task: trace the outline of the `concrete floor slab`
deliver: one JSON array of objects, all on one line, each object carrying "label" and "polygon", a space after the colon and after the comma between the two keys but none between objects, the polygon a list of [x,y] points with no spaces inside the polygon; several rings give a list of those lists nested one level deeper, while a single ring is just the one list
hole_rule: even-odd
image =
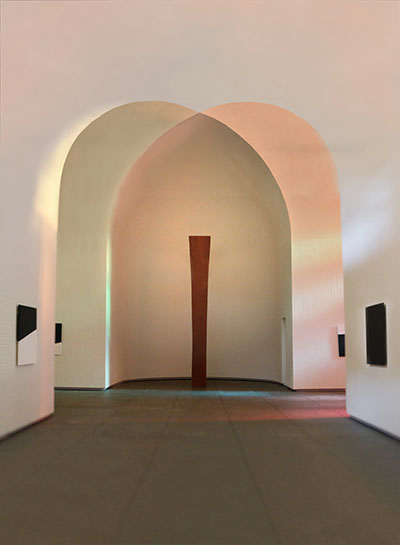
[{"label": "concrete floor slab", "polygon": [[292,392],[276,384],[248,381],[209,380],[207,390],[192,390],[188,380],[130,382],[104,392],[57,391],[55,416],[0,443],[0,543],[11,545],[400,545],[400,443],[348,418],[345,412],[344,392]]}]

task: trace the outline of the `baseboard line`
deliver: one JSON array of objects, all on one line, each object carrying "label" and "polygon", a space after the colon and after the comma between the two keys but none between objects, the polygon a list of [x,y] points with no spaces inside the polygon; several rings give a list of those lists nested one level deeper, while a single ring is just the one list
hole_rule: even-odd
[{"label": "baseboard line", "polygon": [[120,384],[122,384],[132,382],[156,381],[165,381],[170,380],[168,381],[179,380],[191,380],[191,377],[187,376],[183,377],[154,377],[146,378],[126,379],[113,384],[108,388],[111,388]]},{"label": "baseboard line", "polygon": [[[247,381],[254,382],[271,383],[275,384],[280,385],[291,390],[292,389],[281,382],[269,379],[262,379],[234,377],[221,377],[207,376],[207,380],[236,381]],[[171,380],[169,381],[178,380],[191,380],[191,376],[187,376],[183,377],[153,377],[149,378],[129,379],[123,380],[116,383],[110,386],[109,388],[113,388],[121,384],[133,382],[156,381],[162,381]]]},{"label": "baseboard line", "polygon": [[54,390],[59,391],[104,391],[108,388],[102,388],[84,387],[54,387]]},{"label": "baseboard line", "polygon": [[297,389],[293,389],[289,388],[293,391],[302,392],[346,392],[346,389],[344,388],[307,388],[301,389],[303,388]]},{"label": "baseboard line", "polygon": [[[345,392],[345,388],[305,388],[295,389],[279,381],[269,379],[265,379],[242,377],[223,377],[207,376],[207,380],[216,380],[243,381],[258,382],[276,384],[284,387],[293,392]],[[126,379],[115,383],[105,388],[81,387],[55,387],[54,389],[58,391],[105,391],[111,388],[117,387],[118,385],[133,382],[165,381],[184,380],[191,380],[190,376],[179,377],[152,377],[144,378]]]},{"label": "baseboard line", "polygon": [[400,442],[400,436],[398,436],[381,428],[363,420],[357,417],[350,415],[350,418],[358,423],[362,424],[362,425],[374,430],[398,442]]},{"label": "baseboard line", "polygon": [[54,411],[52,413],[33,421],[21,427],[17,428],[17,429],[7,433],[0,436],[0,441],[2,441],[11,437],[21,432],[42,422],[54,415]]},{"label": "baseboard line", "polygon": [[[301,388],[295,389],[279,381],[270,379],[266,379],[243,377],[231,377],[207,376],[207,380],[213,380],[246,381],[268,383],[276,384],[284,387],[294,392],[316,392],[320,391],[329,392],[345,392],[346,388]],[[156,377],[142,378],[126,379],[113,384],[109,388],[117,386],[120,384],[132,382],[154,381],[177,380],[191,380],[191,376],[178,376],[176,377]]]}]

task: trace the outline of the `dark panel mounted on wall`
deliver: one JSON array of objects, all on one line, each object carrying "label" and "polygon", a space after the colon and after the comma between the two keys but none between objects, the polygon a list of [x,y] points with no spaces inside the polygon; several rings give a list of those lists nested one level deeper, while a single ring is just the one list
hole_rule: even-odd
[{"label": "dark panel mounted on wall", "polygon": [[35,308],[22,305],[17,305],[17,341],[20,341],[36,330],[37,326],[37,309]]},{"label": "dark panel mounted on wall", "polygon": [[345,357],[345,334],[338,334],[338,349],[339,357]]},{"label": "dark panel mounted on wall", "polygon": [[367,364],[372,365],[387,366],[387,338],[386,315],[386,308],[384,303],[378,304],[366,307],[366,332],[367,354]]},{"label": "dark panel mounted on wall", "polygon": [[56,323],[55,326],[55,342],[56,344],[62,342],[62,323]]},{"label": "dark panel mounted on wall", "polygon": [[56,323],[55,326],[55,355],[62,355],[62,323]]},{"label": "dark panel mounted on wall", "polygon": [[17,316],[16,333],[17,347],[16,352],[17,358],[16,362],[18,366],[23,365],[28,365],[36,363],[37,359],[37,308],[21,305],[17,305]]}]

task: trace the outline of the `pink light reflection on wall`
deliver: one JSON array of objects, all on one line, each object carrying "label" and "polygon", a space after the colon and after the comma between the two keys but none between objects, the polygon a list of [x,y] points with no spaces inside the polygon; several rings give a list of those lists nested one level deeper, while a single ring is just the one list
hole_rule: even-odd
[{"label": "pink light reflection on wall", "polygon": [[336,170],[329,150],[319,134],[305,121],[291,112],[273,105],[243,102],[223,105],[208,109],[204,113],[224,123],[241,136],[257,151],[270,169],[279,185],[287,205],[291,224],[292,249],[293,325],[293,388],[339,388],[345,386],[345,360],[338,357],[335,341],[331,333],[333,327],[344,325],[343,274],[341,239],[340,198],[338,191]]}]

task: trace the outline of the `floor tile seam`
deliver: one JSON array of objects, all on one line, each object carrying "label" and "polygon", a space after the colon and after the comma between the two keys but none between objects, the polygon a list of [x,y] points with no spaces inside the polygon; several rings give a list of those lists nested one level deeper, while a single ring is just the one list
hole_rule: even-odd
[{"label": "floor tile seam", "polygon": [[[82,436],[72,442],[67,448],[60,454],[59,450],[55,453],[48,459],[38,466],[34,471],[31,476],[25,477],[27,478],[22,477],[12,484],[10,485],[0,492],[0,498],[6,494],[13,488],[17,489],[26,484],[29,484],[30,481],[35,478],[48,468],[52,463],[55,459],[62,460],[73,449],[77,442],[82,440]],[[107,425],[108,422],[113,418],[120,408],[118,408],[103,422],[100,424],[94,424],[94,429],[88,434],[84,436],[83,441],[86,442],[91,438],[100,430]]]},{"label": "floor tile seam", "polygon": [[286,415],[268,399],[261,395],[261,398],[265,401],[271,404],[274,408],[280,412],[294,425],[299,428],[310,438],[331,456],[343,467],[361,484],[362,488],[364,488],[386,509],[391,513],[400,516],[400,510],[395,509],[388,505],[383,497],[372,490],[364,480],[353,472],[349,466],[334,452],[330,449],[324,445],[314,437],[302,426],[300,422],[290,418]]},{"label": "floor tile seam", "polygon": [[[61,408],[76,408],[81,407],[81,406],[85,401],[86,400],[82,399],[76,405],[69,407],[58,407]],[[87,397],[94,397],[96,393],[101,393],[104,391],[98,391],[94,392],[92,391],[90,395]],[[78,391],[81,392],[81,390],[79,390],[73,391],[75,390],[70,390],[70,395],[74,395],[74,393]],[[58,390],[54,390],[54,398],[56,398]],[[90,392],[89,390],[88,393]]]},{"label": "floor tile seam", "polygon": [[[145,389],[145,385],[140,384],[139,388],[130,389],[129,391],[133,391],[134,393],[132,397],[128,400],[117,407],[115,407],[116,411],[124,408],[131,403],[135,402],[139,397],[139,393],[140,391]],[[81,404],[79,404],[79,408],[83,408],[100,409],[115,408],[113,407],[102,406],[82,407],[83,402],[83,400]],[[90,397],[95,397],[95,393],[99,396],[100,396],[109,390],[105,390],[103,391],[94,392],[94,394]]]},{"label": "floor tile seam", "polygon": [[[96,432],[100,427],[100,429],[110,421],[115,415],[115,414],[121,410],[129,404],[137,400],[139,396],[135,391],[135,396],[124,403],[124,404],[117,407],[79,407],[81,410],[90,409],[96,410],[101,409],[111,410],[112,412],[104,421],[99,424],[93,424],[93,432],[90,435],[91,438]],[[91,425],[92,427],[92,424],[88,424]]]},{"label": "floor tile seam", "polygon": [[[56,413],[57,409],[71,410],[74,409],[87,409],[85,408],[94,409],[106,409],[111,407],[96,406],[86,407],[83,405],[84,401],[81,401],[78,405],[66,407],[56,407],[56,412],[55,410],[54,416],[56,416]],[[137,398],[137,394],[135,389],[135,393],[134,397],[122,405],[118,406],[120,407],[115,407],[116,410],[126,406],[127,403],[129,403]],[[98,391],[100,392],[95,392],[100,395],[104,393],[104,391]]]},{"label": "floor tile seam", "polygon": [[[252,389],[250,389],[248,385],[243,381],[245,386],[250,393],[254,394],[254,398],[258,398],[257,393]],[[222,390],[218,389],[219,396],[221,399],[221,397],[220,393],[226,391],[230,391],[228,390]]]},{"label": "floor tile seam", "polygon": [[[243,448],[234,425],[229,415],[229,413],[222,397],[220,394],[220,390],[218,387],[218,392],[221,403],[223,407],[234,438],[237,445],[245,466],[250,477],[250,479],[263,508],[266,518],[269,523],[273,533],[278,545],[284,545],[281,536],[276,527],[274,520],[262,493],[257,483],[254,473],[246,456]],[[216,381],[217,386],[219,381]]]},{"label": "floor tile seam", "polygon": [[[269,399],[265,398],[264,396],[260,395],[260,393],[252,388],[251,389],[247,383],[244,384],[248,390],[251,394],[254,394],[253,399],[259,399],[262,401],[269,403]],[[289,419],[282,411],[278,410],[275,406],[270,403],[271,407],[273,408],[285,416],[285,417],[288,421]]]},{"label": "floor tile seam", "polygon": [[[217,384],[217,380],[216,379],[212,379],[207,381],[207,384],[212,383],[212,386],[211,391],[218,394],[218,397],[214,397],[213,400],[217,402],[216,404],[220,406],[221,405],[220,401],[220,397],[218,388],[216,382]],[[222,407],[222,410],[217,409],[217,414],[227,415],[224,407]]]},{"label": "floor tile seam", "polygon": [[261,393],[263,392],[258,392],[256,391],[255,393],[260,396],[263,400],[269,404],[276,410],[285,417],[285,419],[291,422],[295,425],[299,427],[298,421],[296,419],[292,418],[287,414],[286,414],[285,410],[281,408],[278,404],[273,403],[273,402],[270,397],[266,397]]},{"label": "floor tile seam", "polygon": [[[297,392],[293,392],[293,395],[299,394],[295,397],[302,400],[303,398],[306,402],[311,403],[314,405],[317,405],[321,407],[322,408],[324,408],[323,404],[303,394]],[[340,410],[334,409],[333,412],[339,416],[341,416],[341,414]],[[283,412],[283,411],[281,408],[280,410]]]},{"label": "floor tile seam", "polygon": [[[43,473],[53,462],[57,458],[58,461],[63,459],[73,449],[76,444],[82,437],[80,437],[72,442],[67,448],[60,453],[59,450],[55,453],[48,459],[38,466],[30,476],[26,477],[22,477],[15,482],[0,493],[0,498],[12,488],[14,488],[17,490],[27,484],[39,475]],[[85,435],[85,441],[94,434],[94,431],[89,434],[90,435]]]},{"label": "floor tile seam", "polygon": [[[383,496],[378,493],[369,486],[366,481],[361,478],[358,474],[354,472],[344,459],[331,448],[323,445],[321,442],[314,438],[314,440],[334,458],[339,462],[339,464],[346,468],[349,472],[363,487],[369,491],[369,493],[377,499],[379,503],[383,504],[389,511],[399,516],[400,518],[400,508],[396,509],[389,505],[387,503]],[[305,433],[311,437],[313,436],[305,429]],[[297,424],[301,427],[301,423]]]},{"label": "floor tile seam", "polygon": [[153,448],[148,461],[140,475],[136,486],[131,496],[123,513],[120,517],[117,525],[119,529],[109,541],[109,545],[118,545],[118,539],[121,533],[122,527],[128,513],[135,500],[137,497],[149,471],[160,444],[165,436],[175,408],[181,394],[183,388],[184,382],[182,381],[180,390],[179,391],[170,410],[168,417],[158,438],[156,443]]},{"label": "floor tile seam", "polygon": [[[297,427],[315,443],[323,450],[329,454],[333,458],[352,475],[359,484],[365,489],[386,509],[390,512],[400,517],[400,511],[395,509],[388,505],[384,499],[369,487],[367,483],[363,479],[353,472],[349,466],[334,452],[330,448],[325,446],[317,439],[308,432],[297,420],[291,419],[284,415],[291,423]],[[271,402],[262,396],[263,399],[273,405]],[[277,407],[275,407],[278,411],[284,413]]]},{"label": "floor tile seam", "polygon": [[267,398],[260,393],[260,397],[266,402],[271,405],[271,406],[285,417],[285,419],[298,428],[305,434],[321,447],[322,449],[326,451],[330,454],[332,454],[327,447],[322,444],[303,427],[299,421],[299,420],[292,418],[285,413],[280,407],[276,405],[268,398]]},{"label": "floor tile seam", "polygon": [[[301,421],[292,418],[287,415],[286,414],[282,409],[275,405],[270,401],[270,398],[267,398],[262,395],[261,396],[264,400],[265,401],[269,403],[284,416],[294,424],[295,424],[301,427]],[[357,424],[357,422],[352,420],[349,418],[342,418],[342,420],[348,423],[354,422],[354,424]],[[364,429],[364,425],[363,427],[359,429]],[[323,448],[327,449],[327,446]],[[304,430],[306,433],[310,434]],[[393,456],[394,458],[394,455],[390,455]]]},{"label": "floor tile seam", "polygon": [[246,384],[247,389],[248,388],[250,392],[254,394],[255,397],[260,399],[265,402],[269,403],[272,408],[276,410],[280,413],[289,421],[289,417],[279,409],[271,402],[269,398],[265,397],[261,392],[251,388]]},{"label": "floor tile seam", "polygon": [[104,409],[102,410],[111,409],[120,409],[124,408],[127,404],[134,402],[136,398],[136,396],[132,396],[129,400],[124,400],[123,402],[114,404],[110,403],[111,404],[104,404],[86,405],[80,406],[62,407],[58,407],[57,410],[63,409],[64,410],[69,411],[75,409],[86,409],[95,410],[100,409],[98,410]]},{"label": "floor tile seam", "polygon": [[[308,400],[319,405],[324,409],[325,408],[321,402],[313,399],[308,396],[307,397],[306,393],[304,397]],[[342,414],[340,410],[338,410],[334,409],[333,411],[334,413],[339,415],[340,417]],[[345,407],[344,407],[345,409],[347,408]]]},{"label": "floor tile seam", "polygon": [[[343,459],[331,449],[324,446],[318,441],[315,441],[318,443],[334,458],[346,469],[361,486],[363,488],[367,490],[377,501],[379,503],[386,509],[398,517],[400,523],[400,508],[397,509],[388,504],[383,496],[370,487],[370,485],[360,476],[351,469],[344,459]],[[307,431],[306,434],[310,435]]]}]

